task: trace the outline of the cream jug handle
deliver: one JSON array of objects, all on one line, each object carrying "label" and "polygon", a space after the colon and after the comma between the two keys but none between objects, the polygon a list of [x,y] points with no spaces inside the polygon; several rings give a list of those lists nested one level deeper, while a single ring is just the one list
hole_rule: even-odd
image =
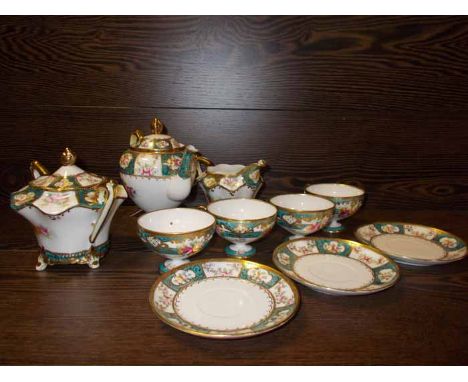
[{"label": "cream jug handle", "polygon": [[[200,181],[202,179],[206,176],[206,167],[215,165],[214,164],[214,163],[206,157],[196,152],[195,157],[196,155],[197,165],[197,177],[195,181],[196,182]],[[205,171],[202,170],[201,165],[202,163],[205,167]]]},{"label": "cream jug handle", "polygon": [[114,183],[111,179],[106,185],[107,191],[108,189],[109,194],[104,206],[101,211],[94,226],[93,230],[90,236],[89,241],[93,244],[95,240],[106,219],[114,200]]},{"label": "cream jug handle", "polygon": [[30,172],[33,178],[36,179],[41,176],[50,174],[49,173],[49,172],[39,161],[35,160],[31,162],[30,167]]}]

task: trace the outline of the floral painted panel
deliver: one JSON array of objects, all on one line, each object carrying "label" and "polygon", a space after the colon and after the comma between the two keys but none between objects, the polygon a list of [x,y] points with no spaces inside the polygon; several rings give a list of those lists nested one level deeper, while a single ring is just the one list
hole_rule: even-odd
[{"label": "floral painted panel", "polygon": [[[220,260],[200,260],[178,268],[171,273],[163,275],[162,280],[155,286],[152,298],[154,310],[163,320],[178,329],[193,334],[203,336],[241,337],[259,334],[277,327],[288,321],[297,311],[299,304],[298,295],[293,286],[278,272],[261,267],[256,264],[239,260],[226,261]],[[205,280],[225,277],[241,279],[253,283],[261,288],[266,288],[274,301],[270,311],[260,322],[254,322],[250,326],[227,330],[215,330],[206,326],[202,327],[193,322],[189,322],[179,315],[173,308],[177,298],[186,288],[195,283],[199,283]]]},{"label": "floral painted panel", "polygon": [[345,256],[356,260],[366,265],[372,271],[374,278],[373,283],[356,291],[357,294],[372,290],[375,291],[382,290],[395,283],[399,276],[398,266],[387,257],[378,252],[354,242],[340,239],[304,238],[282,244],[274,251],[273,260],[276,266],[283,272],[292,278],[314,288],[318,286],[309,284],[294,272],[294,265],[297,259],[304,256],[313,256],[317,254],[324,254],[340,256]]},{"label": "floral painted panel", "polygon": [[271,219],[267,219],[258,221],[242,221],[242,222],[226,220],[221,218],[216,218],[217,222],[216,231],[221,237],[226,238],[237,238],[241,239],[256,238],[260,238],[266,235],[273,227],[275,223],[275,219],[273,216]]},{"label": "floral painted panel", "polygon": [[366,243],[370,243],[373,237],[383,234],[400,234],[418,237],[435,243],[443,247],[447,254],[439,261],[452,261],[461,258],[466,255],[467,251],[466,244],[460,239],[446,232],[430,227],[414,224],[400,223],[380,222],[360,227],[356,232],[357,237]]},{"label": "floral painted panel", "polygon": [[150,153],[142,153],[137,155],[134,166],[134,175],[143,176],[162,176],[162,169],[161,156]]},{"label": "floral painted panel", "polygon": [[87,187],[92,186],[98,184],[102,182],[103,178],[98,176],[94,174],[84,172],[76,175],[76,179],[79,184],[84,187]]},{"label": "floral painted panel", "polygon": [[75,191],[61,192],[54,192],[44,191],[42,195],[38,199],[33,202],[33,205],[40,209],[42,211],[47,214],[54,215],[59,214],[69,209],[78,205],[78,200],[76,196]]}]

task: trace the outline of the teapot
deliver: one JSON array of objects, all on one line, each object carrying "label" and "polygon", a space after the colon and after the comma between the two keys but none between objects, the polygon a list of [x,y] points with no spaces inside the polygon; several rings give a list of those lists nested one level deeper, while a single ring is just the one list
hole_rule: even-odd
[{"label": "teapot", "polygon": [[51,175],[39,161],[32,161],[30,168],[31,173],[34,179],[26,186],[11,194],[10,203],[11,208],[27,219],[33,226],[40,249],[36,270],[40,271],[45,270],[48,265],[63,264],[86,264],[91,268],[99,268],[100,260],[109,250],[109,232],[111,221],[116,211],[127,195],[123,187],[104,177],[83,170],[74,164],[78,157],[67,147],[61,155],[61,167]]},{"label": "teapot", "polygon": [[179,206],[188,196],[194,183],[202,173],[200,164],[207,166],[213,164],[208,159],[199,154],[197,149],[191,145],[183,145],[170,136],[163,133],[164,125],[159,119],[154,118],[152,122],[152,134],[145,135],[138,129],[133,132],[130,137],[130,147],[121,155],[119,163],[121,179],[130,197],[138,207],[147,212]]},{"label": "teapot", "polygon": [[261,177],[260,170],[267,166],[266,161],[260,159],[258,162],[247,165],[235,164],[237,165],[219,164],[215,166],[208,166],[205,173],[200,176],[201,180],[200,184],[207,198],[208,202],[211,202],[223,199],[242,198],[255,198],[263,183],[263,178]]}]

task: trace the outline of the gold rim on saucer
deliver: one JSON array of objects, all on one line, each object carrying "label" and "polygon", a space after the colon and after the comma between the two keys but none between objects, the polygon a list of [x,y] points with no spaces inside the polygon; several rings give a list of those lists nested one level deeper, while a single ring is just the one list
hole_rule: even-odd
[{"label": "gold rim on saucer", "polygon": [[[400,273],[398,265],[382,252],[370,246],[349,240],[318,237],[307,237],[293,240],[280,244],[273,253],[273,262],[281,271],[294,280],[319,292],[338,295],[361,295],[375,293],[386,289],[392,286],[398,281]],[[339,268],[346,268],[353,271],[360,279],[349,279],[349,272],[345,273],[346,277],[341,278]],[[296,265],[300,263],[306,263],[301,270]]]},{"label": "gold rim on saucer", "polygon": [[298,311],[300,300],[298,291],[294,283],[277,270],[262,264],[240,259],[204,259],[182,265],[158,277],[151,289],[149,301],[153,311],[163,322],[181,331],[197,336],[219,339],[233,339],[255,336],[274,330],[287,323]]},{"label": "gold rim on saucer", "polygon": [[[465,242],[461,238],[446,231],[437,228],[419,224],[402,222],[382,221],[360,226],[354,232],[354,236],[361,242],[374,246],[398,262],[403,264],[419,266],[439,265],[449,263],[463,259],[467,253],[467,247]],[[377,242],[379,238],[382,239],[391,239],[391,243]],[[404,240],[408,241],[408,239],[412,239],[407,243],[405,248]],[[422,255],[419,254],[424,252],[424,247],[427,251]]]}]

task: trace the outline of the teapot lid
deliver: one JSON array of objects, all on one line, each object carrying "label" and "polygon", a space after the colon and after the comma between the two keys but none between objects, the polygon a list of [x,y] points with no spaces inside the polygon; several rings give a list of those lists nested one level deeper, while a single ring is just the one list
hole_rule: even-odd
[{"label": "teapot lid", "polygon": [[33,206],[45,213],[51,215],[56,215],[76,206],[80,206],[93,209],[99,209],[103,207],[108,195],[105,184],[109,179],[85,171],[74,164],[78,156],[67,147],[61,155],[61,167],[50,175],[45,168],[37,161],[32,161],[30,169],[35,179],[30,181],[28,185],[11,194],[11,207],[17,211],[25,207]]},{"label": "teapot lid", "polygon": [[169,153],[183,151],[185,147],[184,145],[178,142],[173,138],[166,134],[162,134],[165,126],[158,118],[154,118],[151,123],[152,133],[153,134],[145,135],[138,129],[133,132],[130,138],[130,146],[133,150],[147,152]]}]

